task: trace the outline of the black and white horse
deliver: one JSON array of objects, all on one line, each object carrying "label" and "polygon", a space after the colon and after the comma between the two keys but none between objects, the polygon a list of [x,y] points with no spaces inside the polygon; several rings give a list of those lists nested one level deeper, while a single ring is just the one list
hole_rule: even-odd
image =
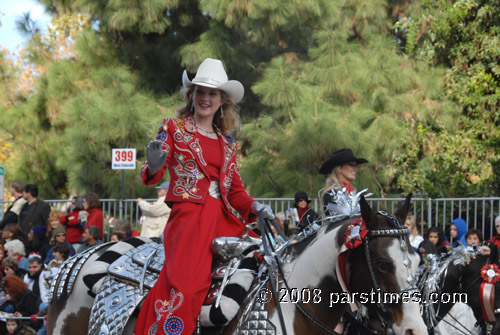
[{"label": "black and white horse", "polygon": [[[409,245],[407,229],[402,226],[409,209],[410,195],[394,216],[383,212],[374,213],[363,197],[360,201],[362,217],[347,219],[341,222],[324,226],[298,243],[289,245],[275,263],[276,267],[268,270],[268,279],[279,278],[279,285],[272,285],[271,280],[263,281],[256,280],[250,292],[258,299],[247,299],[232,322],[223,330],[224,334],[235,334],[252,322],[248,317],[257,300],[268,317],[266,321],[274,328],[277,334],[305,334],[336,333],[332,330],[340,322],[350,302],[353,309],[359,308],[364,317],[366,327],[375,334],[418,335],[427,334],[427,329],[420,314],[419,302],[400,298],[404,295],[410,296],[416,289],[414,279],[418,263],[418,257]],[[87,293],[88,289],[83,280],[83,273],[93,266],[96,259],[111,245],[98,250],[87,259],[76,274],[71,294],[67,294],[66,286],[54,291],[48,314],[48,334],[88,334],[89,315],[93,301]],[[387,295],[398,296],[400,300],[385,301]],[[357,247],[346,249],[345,244]],[[128,324],[126,329],[132,329],[133,324]],[[63,281],[60,274],[58,281]],[[264,255],[264,261],[269,255]]]}]

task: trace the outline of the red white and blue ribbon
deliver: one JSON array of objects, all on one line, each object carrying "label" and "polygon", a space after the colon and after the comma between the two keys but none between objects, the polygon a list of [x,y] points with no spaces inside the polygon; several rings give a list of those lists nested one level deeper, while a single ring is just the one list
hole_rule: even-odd
[{"label": "red white and blue ribbon", "polygon": [[500,280],[500,270],[498,266],[494,264],[487,264],[481,268],[481,276],[483,280],[480,287],[479,292],[480,299],[483,317],[484,321],[490,323],[496,323],[496,320],[494,310],[495,286]]}]

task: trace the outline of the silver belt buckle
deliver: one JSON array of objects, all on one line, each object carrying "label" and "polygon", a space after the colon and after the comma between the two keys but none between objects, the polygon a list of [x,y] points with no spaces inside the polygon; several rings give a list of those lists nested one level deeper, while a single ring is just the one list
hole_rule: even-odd
[{"label": "silver belt buckle", "polygon": [[219,199],[220,201],[221,197],[220,190],[218,181],[211,181],[210,184],[209,191],[209,195],[216,199]]}]

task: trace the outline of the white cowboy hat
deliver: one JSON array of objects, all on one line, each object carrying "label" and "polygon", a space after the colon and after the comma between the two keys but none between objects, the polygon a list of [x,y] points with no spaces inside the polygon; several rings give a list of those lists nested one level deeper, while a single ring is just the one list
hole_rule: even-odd
[{"label": "white cowboy hat", "polygon": [[221,61],[216,59],[207,58],[200,64],[195,77],[191,82],[188,77],[185,69],[183,73],[182,82],[184,87],[186,88],[192,85],[197,85],[212,88],[216,88],[222,90],[228,94],[234,103],[238,103],[242,98],[244,94],[244,87],[239,81],[233,80],[229,80]]}]

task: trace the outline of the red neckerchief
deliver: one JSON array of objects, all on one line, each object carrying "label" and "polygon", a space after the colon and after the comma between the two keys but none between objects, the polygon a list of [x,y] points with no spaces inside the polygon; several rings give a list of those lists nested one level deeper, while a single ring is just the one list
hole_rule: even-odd
[{"label": "red neckerchief", "polygon": [[17,258],[18,263],[19,262],[23,256],[22,255],[18,255]]},{"label": "red neckerchief", "polygon": [[341,184],[346,187],[346,191],[347,190],[349,194],[355,191],[354,190],[354,189],[349,183],[342,181],[341,180]]},{"label": "red neckerchief", "polygon": [[298,216],[301,222],[302,222],[304,214],[308,211],[308,206],[304,207],[306,208],[301,208],[297,207]]}]

